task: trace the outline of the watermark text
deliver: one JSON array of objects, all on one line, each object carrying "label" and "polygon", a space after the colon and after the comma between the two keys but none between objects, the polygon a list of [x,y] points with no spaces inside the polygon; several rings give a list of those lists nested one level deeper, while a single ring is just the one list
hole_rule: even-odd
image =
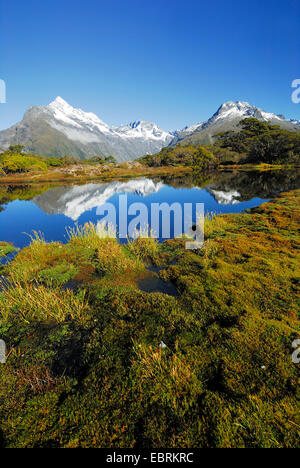
[{"label": "watermark text", "polygon": [[146,238],[150,237],[158,239],[187,238],[186,249],[192,250],[202,248],[204,243],[204,203],[184,203],[183,205],[179,203],[151,203],[150,207],[143,203],[133,203],[129,205],[127,195],[120,195],[118,202],[118,210],[113,203],[106,203],[98,207],[96,213],[101,219],[98,224],[102,232],[105,226],[109,237],[116,237],[123,239],[142,237]]},{"label": "watermark text", "polygon": [[299,104],[300,102],[300,79],[295,79],[292,83],[292,88],[296,88],[293,92],[291,97],[294,104]]},{"label": "watermark text", "polygon": [[5,364],[6,362],[6,343],[2,340],[0,340],[0,364]]},{"label": "watermark text", "polygon": [[6,102],[6,84],[4,80],[0,79],[0,102],[1,104],[5,104]]},{"label": "watermark text", "polygon": [[300,362],[300,339],[296,339],[292,344],[292,348],[296,350],[292,353],[292,362],[295,364],[299,364]]}]

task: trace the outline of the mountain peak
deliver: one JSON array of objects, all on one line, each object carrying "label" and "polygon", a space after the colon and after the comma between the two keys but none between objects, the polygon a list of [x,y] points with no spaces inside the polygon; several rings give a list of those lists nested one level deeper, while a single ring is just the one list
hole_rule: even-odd
[{"label": "mountain peak", "polygon": [[84,111],[78,108],[75,108],[70,105],[62,98],[59,95],[55,100],[50,103],[46,108],[50,113],[56,122],[60,122],[58,123],[61,124],[84,129],[88,128],[89,132],[97,131],[108,132],[110,131],[109,127],[106,123],[99,119],[99,117],[93,113]]},{"label": "mountain peak", "polygon": [[230,101],[223,103],[218,110],[219,111],[217,112],[222,111],[235,108],[235,109],[242,110],[248,109],[250,108],[254,108],[254,106],[251,106],[248,102],[240,101]]},{"label": "mountain peak", "polygon": [[58,96],[57,95],[56,99],[49,104],[49,107],[54,108],[58,108],[71,109],[69,108],[73,109],[62,97]]},{"label": "mountain peak", "polygon": [[274,125],[278,125],[283,128],[293,131],[298,129],[300,126],[300,122],[296,120],[287,121],[283,115],[277,115],[273,113],[267,112],[245,101],[227,101],[222,104],[215,113],[215,114],[206,121],[173,133],[174,138],[170,145],[175,146],[178,142],[210,144],[213,143],[216,134],[222,132],[240,130],[239,123],[246,118],[255,118],[263,122],[268,122]]},{"label": "mountain peak", "polygon": [[220,107],[210,120],[228,120],[237,119],[237,118],[241,120],[249,117],[256,118],[263,121],[283,121],[285,120],[283,116],[278,116],[278,115],[266,112],[263,110],[246,102],[240,101],[228,101],[221,105]]},{"label": "mountain peak", "polygon": [[57,96],[55,100],[52,102],[55,103],[68,104],[61,96]]},{"label": "mountain peak", "polygon": [[[172,141],[173,135],[159,128],[157,124],[141,120],[134,121],[130,124],[117,127],[108,125],[95,114],[69,105],[61,96],[57,96],[49,105],[31,106],[26,112],[23,120],[17,125],[17,129],[22,135],[22,142],[32,144],[32,134],[39,136],[41,141],[36,150],[39,154],[51,155],[53,153],[61,155],[68,153],[77,157],[86,158],[99,154],[106,156],[112,155],[119,161],[133,160],[147,153],[157,153]],[[6,131],[3,138],[0,132],[0,142],[5,141],[3,147],[8,147],[11,143],[11,135],[15,136],[15,129]],[[45,148],[44,140],[49,142]]]}]

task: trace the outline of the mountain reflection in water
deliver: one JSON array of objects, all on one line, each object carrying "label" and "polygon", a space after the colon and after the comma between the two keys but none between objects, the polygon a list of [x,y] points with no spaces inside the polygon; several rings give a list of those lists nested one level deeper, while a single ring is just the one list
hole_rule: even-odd
[{"label": "mountain reflection in water", "polygon": [[77,222],[80,226],[87,222],[96,222],[100,220],[96,213],[96,208],[110,201],[115,207],[118,215],[118,202],[120,194],[128,194],[128,205],[138,202],[143,202],[151,213],[151,203],[194,203],[204,203],[206,213],[237,213],[249,208],[257,206],[282,192],[300,188],[300,181],[299,170],[285,171],[281,170],[258,172],[259,171],[222,172],[199,176],[192,174],[174,178],[168,177],[150,179],[144,178],[136,180],[116,181],[109,183],[91,183],[84,185],[62,185],[54,186],[46,185],[24,186],[0,186],[0,240],[12,242],[18,247],[22,248],[30,243],[30,239],[25,233],[31,234],[33,230],[43,232],[47,241],[66,241],[66,227],[74,227]]}]

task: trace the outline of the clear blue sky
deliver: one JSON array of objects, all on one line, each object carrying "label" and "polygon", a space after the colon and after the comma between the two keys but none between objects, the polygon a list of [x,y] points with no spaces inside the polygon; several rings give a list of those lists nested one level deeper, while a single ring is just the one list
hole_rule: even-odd
[{"label": "clear blue sky", "polygon": [[155,121],[165,129],[175,129],[207,119],[225,100],[245,100],[268,111],[284,114],[288,117],[300,118],[300,104],[296,105],[291,102],[291,82],[300,77],[300,0],[212,0],[208,1],[196,0],[129,0],[82,0],[0,0],[0,77],[7,82],[7,104],[0,104],[0,129],[6,128],[21,119],[26,108],[33,104],[44,105],[60,95],[72,105],[95,113],[109,124],[117,125],[138,119]]}]

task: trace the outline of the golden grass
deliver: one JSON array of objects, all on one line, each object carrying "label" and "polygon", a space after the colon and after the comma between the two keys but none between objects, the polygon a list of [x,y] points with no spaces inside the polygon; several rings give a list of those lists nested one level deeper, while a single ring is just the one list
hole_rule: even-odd
[{"label": "golden grass", "polygon": [[217,215],[213,213],[206,215],[204,220],[205,238],[211,237],[212,235],[216,235],[220,233],[224,232],[224,230],[229,228],[230,222],[230,216],[226,215]]},{"label": "golden grass", "polygon": [[128,239],[127,248],[129,252],[133,255],[139,260],[155,260],[159,253],[159,244],[157,239],[153,235],[153,234],[149,228],[146,229],[137,231],[136,232],[133,239]]},{"label": "golden grass", "polygon": [[16,281],[8,284],[2,282],[2,288],[4,291],[0,296],[0,316],[2,320],[6,321],[10,318],[17,318],[24,322],[28,323],[35,321],[62,323],[68,320],[73,320],[82,323],[87,320],[90,310],[87,302],[84,293],[79,296],[75,296],[73,292],[68,290],[63,291],[59,288],[50,288],[40,285],[35,285],[31,283],[21,283]]},{"label": "golden grass", "polygon": [[1,176],[0,179],[0,184],[15,184],[15,185],[23,183],[37,183],[41,182],[46,183],[70,182],[75,181],[82,183],[93,180],[98,181],[108,181],[116,179],[126,179],[135,177],[150,176],[164,176],[182,174],[192,172],[192,168],[183,167],[143,167],[128,169],[120,167],[116,167],[109,171],[102,171],[100,166],[98,170],[95,170],[95,166],[90,166],[86,165],[83,169],[72,172],[72,166],[70,172],[68,172],[62,168],[53,170],[46,173],[26,173]]}]

